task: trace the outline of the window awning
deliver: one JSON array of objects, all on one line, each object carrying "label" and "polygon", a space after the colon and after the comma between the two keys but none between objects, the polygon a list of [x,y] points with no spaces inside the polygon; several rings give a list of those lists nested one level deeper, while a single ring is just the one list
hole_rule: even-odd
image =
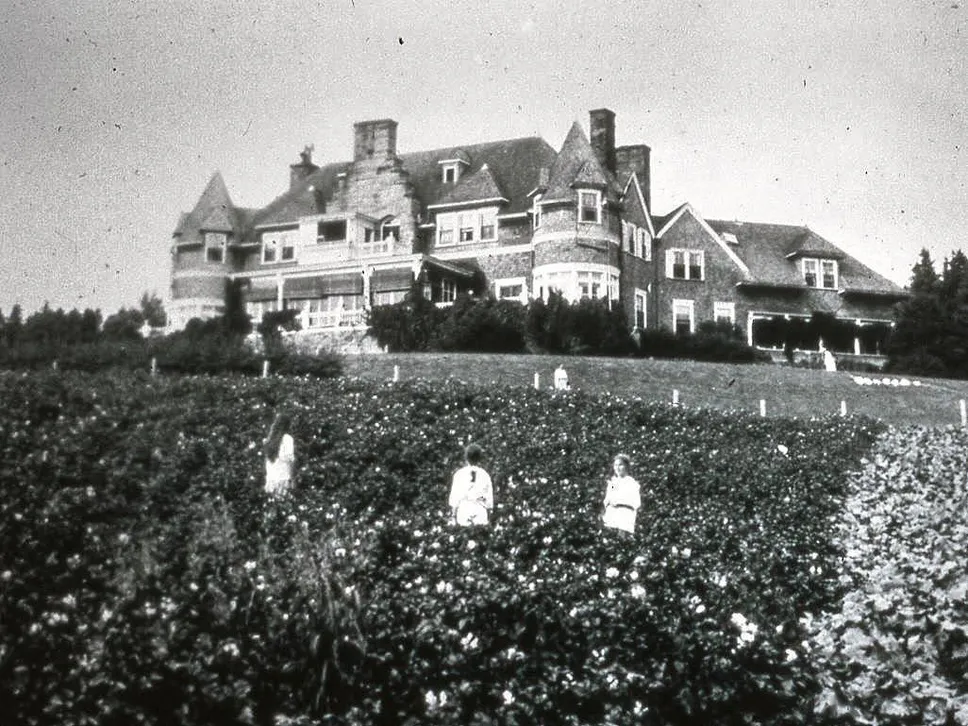
[{"label": "window awning", "polygon": [[245,291],[245,298],[247,302],[260,302],[277,300],[277,289],[274,283],[272,286],[252,286]]},{"label": "window awning", "polygon": [[284,297],[289,299],[312,298],[343,294],[363,294],[363,282],[362,275],[358,273],[343,273],[341,274],[316,277],[298,278],[292,278],[285,280],[284,289]]},{"label": "window awning", "polygon": [[412,270],[409,268],[385,270],[374,270],[371,277],[370,283],[371,291],[376,292],[407,291],[411,288],[413,281],[413,277]]}]

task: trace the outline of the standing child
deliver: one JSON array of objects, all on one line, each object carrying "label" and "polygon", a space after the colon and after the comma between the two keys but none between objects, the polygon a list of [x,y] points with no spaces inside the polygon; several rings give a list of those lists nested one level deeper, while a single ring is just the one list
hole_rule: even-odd
[{"label": "standing child", "polygon": [[276,415],[264,444],[263,450],[265,462],[265,491],[271,495],[279,495],[287,493],[292,489],[295,464],[295,449],[293,437],[288,433],[292,423],[289,414],[281,412]]},{"label": "standing child", "polygon": [[483,456],[483,450],[476,444],[470,444],[465,448],[464,455],[465,465],[456,471],[453,476],[449,502],[454,522],[460,526],[481,525],[488,524],[490,511],[493,507],[493,492],[491,479],[487,472],[480,466]]},{"label": "standing child", "polygon": [[618,529],[630,533],[634,533],[637,512],[641,505],[640,490],[640,485],[630,474],[630,458],[624,454],[617,454],[613,461],[613,476],[608,480],[604,502],[604,508],[603,522],[605,526]]}]

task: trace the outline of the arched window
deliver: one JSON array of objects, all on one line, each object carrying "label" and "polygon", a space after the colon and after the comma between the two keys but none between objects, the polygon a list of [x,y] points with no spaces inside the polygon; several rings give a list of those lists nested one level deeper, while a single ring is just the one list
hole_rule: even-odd
[{"label": "arched window", "polygon": [[381,239],[384,240],[392,239],[394,241],[398,241],[400,236],[399,223],[395,216],[386,217],[381,224]]}]

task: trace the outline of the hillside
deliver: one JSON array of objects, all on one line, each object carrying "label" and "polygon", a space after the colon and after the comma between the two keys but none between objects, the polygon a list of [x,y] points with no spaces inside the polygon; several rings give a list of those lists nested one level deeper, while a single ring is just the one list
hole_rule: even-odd
[{"label": "hillside", "polygon": [[346,375],[372,380],[391,380],[397,365],[401,380],[444,380],[452,378],[476,384],[506,386],[531,386],[536,372],[543,388],[551,385],[554,368],[561,363],[566,367],[572,387],[591,392],[610,392],[617,395],[636,396],[648,401],[671,402],[674,390],[678,390],[680,403],[687,407],[758,411],[761,398],[766,401],[767,416],[808,418],[838,413],[843,400],[849,413],[876,418],[891,426],[916,425],[940,426],[960,423],[959,400],[968,399],[968,382],[942,379],[910,378],[921,386],[858,385],[853,373],[810,370],[774,365],[741,365],[672,360],[547,356],[427,353],[348,356],[346,360]]}]

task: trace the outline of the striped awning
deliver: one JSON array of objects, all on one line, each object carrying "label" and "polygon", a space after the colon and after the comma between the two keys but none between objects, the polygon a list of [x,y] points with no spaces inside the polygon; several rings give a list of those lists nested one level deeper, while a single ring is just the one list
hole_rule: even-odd
[{"label": "striped awning", "polygon": [[373,271],[370,281],[371,292],[389,292],[394,291],[409,290],[413,283],[413,274],[411,268],[407,268],[384,270],[377,270]]},{"label": "striped awning", "polygon": [[245,298],[247,302],[260,302],[276,300],[278,295],[276,286],[274,283],[270,286],[253,284],[252,286],[245,290]]},{"label": "striped awning", "polygon": [[296,299],[315,298],[343,294],[360,295],[363,291],[363,279],[361,274],[357,273],[340,273],[342,274],[313,277],[286,279],[284,285],[284,297],[288,299]]}]

